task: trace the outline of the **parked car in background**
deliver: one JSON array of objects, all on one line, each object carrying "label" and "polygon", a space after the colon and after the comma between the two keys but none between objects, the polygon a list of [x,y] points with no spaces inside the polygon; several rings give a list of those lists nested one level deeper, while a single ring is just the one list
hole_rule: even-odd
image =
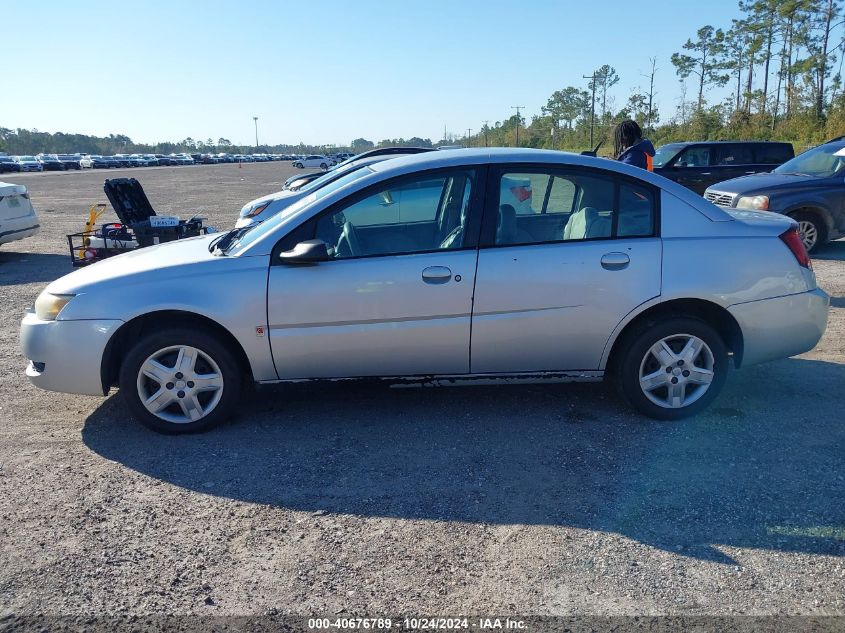
[{"label": "parked car in background", "polygon": [[[368,160],[374,157],[379,156],[390,157],[435,151],[433,148],[415,147],[384,147],[376,149],[370,150],[357,155],[353,154],[349,154],[347,159],[330,168],[328,171],[332,171],[341,169],[354,162]],[[283,184],[282,190],[294,189],[298,189],[310,182],[322,176],[319,172],[310,172],[308,173],[296,174],[288,178]]]},{"label": "parked car in background", "polygon": [[715,141],[711,142],[673,143],[659,147],[653,160],[654,172],[666,177],[702,195],[706,188],[718,182],[746,175],[769,171],[794,157],[794,150],[790,143],[762,141]]},{"label": "parked car in background", "polygon": [[324,172],[303,173],[300,181],[294,180],[296,176],[289,178],[282,190],[247,203],[241,210],[235,226],[239,228],[261,222],[291,206],[303,198],[311,196],[320,197],[320,189],[342,178],[354,171],[376,163],[395,158],[431,151],[426,148],[384,148],[362,154]]},{"label": "parked car in background", "polygon": [[[208,429],[237,410],[244,379],[261,384],[321,380],[382,378],[391,382],[459,385],[507,381],[613,380],[623,397],[642,414],[672,421],[704,410],[722,390],[731,364],[742,367],[806,352],[817,344],[827,325],[829,298],[818,286],[793,221],[777,214],[729,211],[715,206],[677,184],[646,171],[612,161],[552,151],[484,148],[401,157],[354,170],[283,213],[253,227],[144,248],[74,272],[47,285],[21,323],[20,338],[30,381],[44,389],[102,396],[117,384],[132,416],[160,432],[188,432]],[[506,200],[532,200],[519,214]],[[511,182],[528,180],[532,187],[512,191]],[[214,292],[186,292],[186,288],[214,288]],[[706,262],[705,276],[691,263]]]},{"label": "parked car in background", "polygon": [[37,216],[29,198],[26,187],[22,185],[7,183],[0,181],[0,245],[35,235],[40,229]]},{"label": "parked car in background", "polygon": [[178,154],[172,154],[171,157],[177,165],[194,165],[194,159],[189,155],[184,153],[180,153]]},{"label": "parked car in background", "polygon": [[305,157],[296,160],[291,164],[297,168],[319,168],[325,171],[330,167],[337,163],[325,155],[309,155]]},{"label": "parked car in background", "polygon": [[56,155],[43,154],[36,157],[41,163],[44,171],[63,171],[67,169],[66,165],[61,161],[60,161]]},{"label": "parked car in background", "polygon": [[44,170],[41,162],[36,157],[27,155],[23,156],[15,156],[14,159],[21,167],[21,171],[26,172],[40,172]]},{"label": "parked car in background", "polygon": [[98,155],[92,155],[88,157],[90,162],[93,169],[107,169],[113,166],[118,166],[113,164],[113,162],[106,157]]},{"label": "parked car in background", "polygon": [[12,156],[4,155],[0,157],[0,173],[6,173],[21,172],[22,168],[19,162],[17,162]]},{"label": "parked car in background", "polygon": [[93,168],[93,161],[91,155],[86,154],[82,154],[79,160],[81,168],[86,169]]},{"label": "parked car in background", "polygon": [[845,236],[845,140],[835,140],[810,149],[766,174],[751,175],[721,182],[706,189],[705,198],[720,207],[775,212],[788,216],[796,221],[801,239],[809,252],[814,252],[828,241]]},{"label": "parked car in background", "polygon": [[58,160],[65,166],[65,170],[66,169],[82,170],[81,158],[78,156],[64,154],[62,155],[57,155]]}]

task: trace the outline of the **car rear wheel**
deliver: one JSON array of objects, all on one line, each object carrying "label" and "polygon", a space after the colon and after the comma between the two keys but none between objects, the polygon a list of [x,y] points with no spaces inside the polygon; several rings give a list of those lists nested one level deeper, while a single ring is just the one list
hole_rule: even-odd
[{"label": "car rear wheel", "polygon": [[826,242],[826,229],[816,214],[804,211],[800,211],[789,216],[798,222],[798,230],[802,241],[808,253],[814,252]]},{"label": "car rear wheel", "polygon": [[194,330],[181,327],[171,327],[146,335],[133,346],[122,363],[119,379],[120,390],[133,416],[151,429],[165,433],[184,433],[204,431],[229,417],[237,404],[241,392],[242,376],[237,361],[227,346],[203,330]]},{"label": "car rear wheel", "polygon": [[326,171],[328,168],[327,164],[325,163],[321,163],[320,166],[321,170]]},{"label": "car rear wheel", "polygon": [[704,321],[688,317],[673,317],[659,323],[643,327],[624,341],[622,356],[616,367],[616,384],[623,398],[641,413],[659,420],[676,420],[696,414],[708,406],[718,395],[724,384],[728,369],[728,355],[726,346],[717,332]]}]

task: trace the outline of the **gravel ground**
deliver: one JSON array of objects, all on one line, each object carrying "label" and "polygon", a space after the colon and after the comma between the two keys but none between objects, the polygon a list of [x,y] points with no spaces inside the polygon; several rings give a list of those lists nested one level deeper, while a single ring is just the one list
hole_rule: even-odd
[{"label": "gravel ground", "polygon": [[[722,396],[706,414],[680,423],[657,423],[628,412],[600,385],[483,387],[431,390],[299,386],[257,393],[233,422],[200,436],[162,437],[133,422],[115,393],[105,399],[42,392],[27,383],[17,338],[19,319],[45,284],[70,270],[64,235],[82,228],[88,204],[102,200],[103,171],[5,176],[28,186],[44,227],[37,237],[0,248],[0,622],[4,614],[380,614],[384,613],[617,614],[845,614],[845,427],[840,398],[845,387],[845,241],[832,244],[814,262],[820,283],[833,297],[830,326],[818,349],[800,357],[733,372]],[[141,180],[158,213],[205,214],[217,227],[228,228],[243,202],[273,190],[293,169],[280,163],[120,170]]]}]

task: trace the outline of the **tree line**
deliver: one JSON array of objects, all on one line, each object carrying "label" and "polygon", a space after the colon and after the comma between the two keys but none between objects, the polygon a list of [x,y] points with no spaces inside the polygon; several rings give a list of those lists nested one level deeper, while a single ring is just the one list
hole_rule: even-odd
[{"label": "tree line", "polygon": [[[845,134],[845,96],[842,73],[844,46],[842,0],[739,0],[740,17],[727,25],[703,25],[668,60],[646,59],[636,87],[627,94],[624,102],[617,105],[612,89],[621,79],[614,68],[606,63],[593,71],[583,86],[568,86],[554,92],[530,122],[515,115],[491,126],[485,123],[480,132],[465,141],[473,145],[515,145],[518,133],[520,146],[578,150],[588,148],[592,131],[595,142],[610,140],[613,125],[626,118],[634,118],[656,144],[675,141],[750,139],[791,141],[800,148]],[[659,63],[671,63],[680,82],[680,95],[670,119],[661,123],[653,82]],[[711,97],[726,88],[731,92],[721,100]]]}]

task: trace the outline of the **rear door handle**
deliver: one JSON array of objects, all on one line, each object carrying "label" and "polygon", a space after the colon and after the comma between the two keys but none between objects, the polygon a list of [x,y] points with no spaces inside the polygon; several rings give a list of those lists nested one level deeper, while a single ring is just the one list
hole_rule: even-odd
[{"label": "rear door handle", "polygon": [[627,254],[620,252],[612,252],[603,255],[601,258],[601,263],[602,267],[608,270],[620,270],[625,268],[630,264],[630,259]]},{"label": "rear door handle", "polygon": [[448,267],[440,266],[431,266],[426,268],[422,272],[422,278],[425,283],[432,284],[443,284],[448,282],[452,277],[452,272]]}]

